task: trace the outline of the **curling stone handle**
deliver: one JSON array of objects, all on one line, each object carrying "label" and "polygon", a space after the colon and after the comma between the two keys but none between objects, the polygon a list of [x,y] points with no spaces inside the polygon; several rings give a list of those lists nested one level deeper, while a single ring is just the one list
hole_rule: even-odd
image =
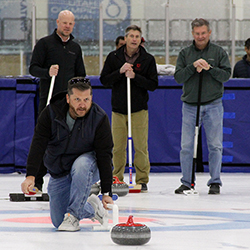
[{"label": "curling stone handle", "polygon": [[113,210],[113,225],[115,225],[119,223],[119,209],[117,205],[115,204],[107,204],[107,206],[108,208]]}]

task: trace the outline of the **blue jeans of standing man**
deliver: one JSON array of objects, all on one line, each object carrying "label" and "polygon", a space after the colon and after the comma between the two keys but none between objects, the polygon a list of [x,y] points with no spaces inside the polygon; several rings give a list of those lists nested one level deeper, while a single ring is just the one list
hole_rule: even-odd
[{"label": "blue jeans of standing man", "polygon": [[[222,152],[223,148],[222,144],[223,132],[223,115],[224,111],[221,98],[214,101],[206,105],[202,105],[200,109],[200,117],[199,126],[202,123],[205,130],[206,136],[209,155],[209,168],[210,178],[207,184],[208,186],[215,183],[222,185],[220,177],[222,158]],[[181,144],[180,159],[182,174],[181,183],[190,188],[191,186],[193,154],[194,148],[194,139],[196,119],[197,110],[197,106],[190,105],[186,103],[183,103],[182,112],[182,133]]]},{"label": "blue jeans of standing man", "polygon": [[64,218],[64,213],[69,213],[71,214],[80,220],[84,218],[93,218],[95,213],[94,209],[87,201],[88,196],[89,196],[92,184],[93,184],[99,180],[99,171],[97,166],[96,157],[94,152],[91,152],[80,155],[74,162],[71,169],[70,173],[66,176],[60,178],[56,178],[50,177],[48,188],[48,192],[50,199],[50,212],[52,223],[57,229],[62,222]]}]

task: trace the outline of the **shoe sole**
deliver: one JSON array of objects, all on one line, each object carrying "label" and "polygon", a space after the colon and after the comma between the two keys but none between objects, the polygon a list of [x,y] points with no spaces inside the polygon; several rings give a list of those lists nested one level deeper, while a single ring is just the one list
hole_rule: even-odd
[{"label": "shoe sole", "polygon": [[175,194],[184,194],[184,191],[190,191],[192,189],[186,189],[182,191],[175,191]]},{"label": "shoe sole", "polygon": [[60,228],[60,227],[56,230],[59,231],[66,231],[73,232],[81,230],[80,229],[80,227],[78,228],[73,228],[75,229],[71,228],[73,229],[67,228]]}]

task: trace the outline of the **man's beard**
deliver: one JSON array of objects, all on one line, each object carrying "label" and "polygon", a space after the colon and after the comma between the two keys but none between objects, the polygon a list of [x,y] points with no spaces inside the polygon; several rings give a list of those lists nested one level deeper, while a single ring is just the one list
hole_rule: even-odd
[{"label": "man's beard", "polygon": [[[79,118],[80,117],[84,117],[89,111],[91,107],[91,104],[90,106],[87,110],[87,108],[79,108],[75,109],[69,102],[69,113],[73,119]],[[85,114],[81,115],[77,112],[85,112],[83,113]]]}]

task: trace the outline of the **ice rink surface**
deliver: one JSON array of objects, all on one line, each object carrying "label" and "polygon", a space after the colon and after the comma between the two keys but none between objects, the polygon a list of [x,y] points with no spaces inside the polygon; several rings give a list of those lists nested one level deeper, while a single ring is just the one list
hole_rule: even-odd
[{"label": "ice rink surface", "polygon": [[[180,185],[181,173],[150,173],[149,193],[130,193],[124,197],[120,197],[116,202],[119,208],[119,222],[125,222],[129,215],[134,215],[134,223],[141,223],[147,225],[151,230],[151,239],[147,244],[139,246],[125,246],[114,244],[108,231],[93,230],[93,226],[98,224],[86,219],[82,220],[80,225],[81,230],[77,232],[58,232],[50,222],[48,202],[9,202],[9,193],[20,192],[20,185],[24,178],[23,174],[12,173],[14,174],[0,174],[0,250],[88,250],[109,250],[126,249],[135,250],[139,249],[148,250],[205,250],[226,249],[230,250],[237,249],[250,249],[250,195],[249,191],[250,173],[222,173],[223,186],[220,195],[208,195],[208,188],[206,184],[209,178],[208,173],[197,174],[196,189],[200,194],[187,196],[174,194],[174,190]],[[44,191],[46,192],[49,175],[45,179]],[[125,181],[129,181],[128,175],[125,175]]]}]

